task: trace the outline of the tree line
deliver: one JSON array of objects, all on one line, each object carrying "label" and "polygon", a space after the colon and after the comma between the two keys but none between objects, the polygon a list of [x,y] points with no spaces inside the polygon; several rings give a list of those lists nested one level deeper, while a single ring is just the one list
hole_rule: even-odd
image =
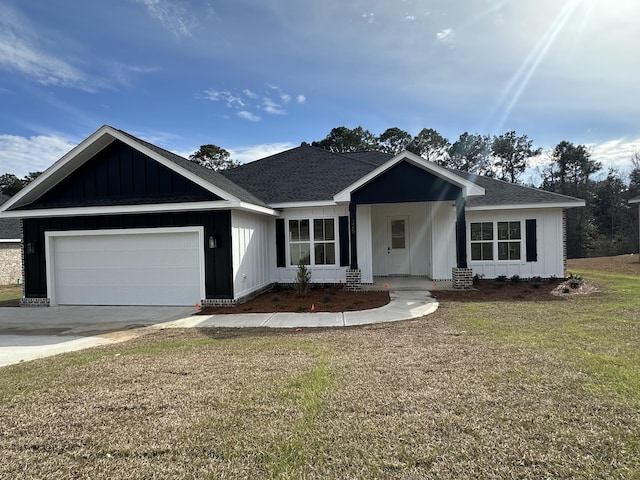
[{"label": "tree line", "polygon": [[[541,185],[534,187],[586,200],[586,208],[567,209],[567,254],[568,258],[617,255],[638,251],[638,209],[627,201],[640,195],[640,152],[634,153],[630,159],[630,174],[626,180],[616,169],[609,169],[604,176],[601,162],[597,161],[586,146],[562,140],[549,154],[550,161],[543,171]],[[535,148],[532,140],[513,131],[494,136],[465,132],[452,142],[432,128],[424,128],[415,136],[397,127],[388,128],[383,133],[376,135],[360,126],[351,129],[341,125],[332,129],[323,139],[311,142],[311,146],[339,153],[362,151],[380,151],[395,155],[406,150],[444,167],[490,177],[509,182],[522,184],[522,175],[536,157],[542,154],[542,148]],[[239,162],[233,159],[228,151],[216,145],[206,144],[190,156],[189,160],[213,170],[223,170],[239,166]],[[12,196],[42,173],[32,172],[21,178],[9,173],[0,176],[0,193]]]}]

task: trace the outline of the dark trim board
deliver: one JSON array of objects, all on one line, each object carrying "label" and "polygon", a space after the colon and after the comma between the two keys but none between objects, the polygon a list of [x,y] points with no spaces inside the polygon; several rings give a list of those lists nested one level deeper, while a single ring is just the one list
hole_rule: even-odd
[{"label": "dark trim board", "polygon": [[[25,298],[42,298],[47,296],[45,244],[45,232],[81,230],[94,231],[116,229],[202,226],[204,230],[205,278],[206,299],[233,299],[233,293],[231,233],[231,211],[216,211],[214,212],[191,212],[84,217],[68,217],[37,219],[24,219],[23,229],[25,249]],[[208,248],[208,240],[210,236],[216,237],[218,245],[215,249]]]}]

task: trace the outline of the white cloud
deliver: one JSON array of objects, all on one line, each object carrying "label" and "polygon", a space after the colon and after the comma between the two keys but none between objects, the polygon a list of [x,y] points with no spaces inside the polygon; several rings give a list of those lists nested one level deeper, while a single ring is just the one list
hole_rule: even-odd
[{"label": "white cloud", "polygon": [[451,47],[455,46],[455,38],[453,30],[451,28],[447,28],[438,32],[436,35],[437,40],[442,44]]},{"label": "white cloud", "polygon": [[633,139],[619,138],[597,144],[587,144],[593,160],[600,161],[603,165],[603,172],[610,168],[614,168],[625,174],[629,172],[632,168],[631,159],[632,155],[636,152],[640,152],[640,138]]},{"label": "white cloud", "polygon": [[375,18],[375,14],[371,13],[364,12],[362,15],[362,17],[367,23],[371,24],[373,23]]},{"label": "white cloud", "polygon": [[415,16],[413,15],[405,15],[405,20],[409,21],[413,21],[415,20]]},{"label": "white cloud", "polygon": [[11,173],[21,178],[30,172],[43,171],[78,144],[66,137],[51,134],[26,137],[4,134],[0,136],[0,174]]},{"label": "white cloud", "polygon": [[[249,89],[244,89],[240,94],[229,90],[218,90],[212,88],[204,91],[202,95],[205,99],[215,102],[225,102],[227,107],[242,111],[237,113],[241,117],[253,121],[258,121],[262,118],[248,111],[251,109],[255,110],[260,109],[269,114],[274,115],[285,115],[287,112],[283,106],[291,103],[293,97],[289,94],[285,92],[278,86],[271,84],[267,84],[265,91],[260,101],[257,93]],[[304,104],[307,98],[301,94],[295,97],[296,104]],[[278,100],[273,100],[276,95]]]},{"label": "white cloud", "polygon": [[280,142],[282,143],[261,144],[241,147],[237,147],[227,150],[231,153],[231,158],[240,162],[241,163],[245,163],[264,158],[295,147],[297,145],[287,142]]},{"label": "white cloud", "polygon": [[71,64],[57,57],[55,53],[48,51],[41,46],[37,29],[16,12],[8,7],[0,5],[0,68],[16,71],[33,79],[44,85],[79,88],[83,90],[93,91],[94,87],[83,72]]},{"label": "white cloud", "polygon": [[263,109],[268,113],[275,115],[283,115],[287,113],[280,104],[278,104],[271,99],[266,96],[263,100]]},{"label": "white cloud", "polygon": [[261,117],[254,114],[248,111],[241,111],[237,113],[239,117],[253,122],[257,122],[261,120]]},{"label": "white cloud", "polygon": [[205,98],[212,101],[216,102],[222,100],[224,100],[229,108],[240,108],[245,106],[245,103],[241,97],[233,94],[229,90],[219,91],[213,89],[209,89],[204,91]]},{"label": "white cloud", "polygon": [[169,0],[134,0],[136,3],[143,4],[151,16],[157,20],[176,37],[188,37],[192,36],[192,32],[198,23],[196,17],[188,14],[185,9],[181,7],[176,3]]}]

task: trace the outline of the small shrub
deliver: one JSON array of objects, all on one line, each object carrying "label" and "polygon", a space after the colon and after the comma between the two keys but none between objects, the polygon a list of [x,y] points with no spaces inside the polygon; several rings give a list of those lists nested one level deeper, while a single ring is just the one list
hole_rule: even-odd
[{"label": "small shrub", "polygon": [[514,285],[520,283],[521,281],[521,279],[519,275],[515,274],[514,275],[510,277],[510,283]]},{"label": "small shrub", "polygon": [[538,276],[535,276],[531,278],[531,282],[534,284],[541,284],[542,282],[542,277]]},{"label": "small shrub", "polygon": [[475,274],[473,277],[472,281],[474,285],[476,285],[483,279],[484,275],[482,274]]},{"label": "small shrub", "polygon": [[548,282],[551,284],[556,284],[560,281],[559,280],[555,275],[553,275],[548,278]]},{"label": "small shrub", "polygon": [[495,278],[495,282],[499,284],[503,284],[506,283],[507,279],[507,276],[505,275],[500,275]]},{"label": "small shrub", "polygon": [[569,285],[572,289],[576,289],[578,288],[584,283],[582,277],[578,275],[570,274],[567,280],[568,280]]},{"label": "small shrub", "polygon": [[567,286],[563,287],[563,293],[565,293],[565,294],[570,292],[571,289]]},{"label": "small shrub", "polygon": [[301,261],[298,266],[296,279],[295,284],[295,290],[299,296],[305,296],[309,291],[311,284],[311,272],[307,268],[305,264]]}]

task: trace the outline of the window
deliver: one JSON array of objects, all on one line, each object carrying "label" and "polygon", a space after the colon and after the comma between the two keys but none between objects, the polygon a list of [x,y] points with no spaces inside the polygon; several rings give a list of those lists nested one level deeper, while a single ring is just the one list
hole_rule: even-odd
[{"label": "window", "polygon": [[496,222],[495,226],[493,222],[470,223],[470,232],[471,261],[479,261],[494,260],[494,252],[497,252],[497,260],[521,260],[521,246],[522,240],[521,221],[515,221],[513,222]]},{"label": "window", "polygon": [[307,265],[336,265],[336,246],[335,223],[335,219],[313,219],[313,229],[310,230],[311,220],[307,219],[289,220],[289,237],[290,265],[295,266],[301,262]]},{"label": "window", "polygon": [[314,243],[315,265],[331,265],[335,264],[335,244],[334,219],[314,219]]},{"label": "window", "polygon": [[289,220],[289,231],[290,259],[291,265],[297,265],[301,262],[306,265],[310,265],[310,241],[309,220]]},{"label": "window", "polygon": [[487,260],[493,260],[493,222],[485,222],[483,223],[471,223],[471,259],[476,261]]},{"label": "window", "polygon": [[521,257],[520,248],[521,250],[521,226],[520,222],[497,222],[498,252],[498,260],[519,260]]}]

